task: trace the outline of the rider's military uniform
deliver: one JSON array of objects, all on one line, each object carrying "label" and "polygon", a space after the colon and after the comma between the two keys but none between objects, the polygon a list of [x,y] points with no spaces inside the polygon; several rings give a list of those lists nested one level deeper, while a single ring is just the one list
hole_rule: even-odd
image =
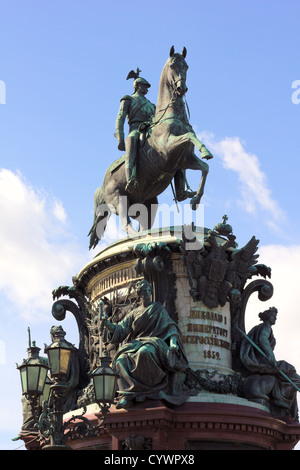
[{"label": "rider's military uniform", "polygon": [[[145,96],[137,92],[136,92],[131,95],[126,95],[122,98],[118,114],[116,120],[116,131],[115,136],[117,137],[119,145],[118,146],[120,150],[125,150],[124,137],[124,124],[127,115],[127,117],[129,128],[129,134],[126,140],[126,152],[125,171],[127,180],[127,184],[126,188],[129,192],[135,189],[136,185],[136,157],[138,150],[138,145],[140,134],[139,126],[143,123],[151,121],[155,113],[155,105],[150,102]],[[141,83],[149,87],[151,86],[144,78],[137,78],[134,83],[134,86]]]}]

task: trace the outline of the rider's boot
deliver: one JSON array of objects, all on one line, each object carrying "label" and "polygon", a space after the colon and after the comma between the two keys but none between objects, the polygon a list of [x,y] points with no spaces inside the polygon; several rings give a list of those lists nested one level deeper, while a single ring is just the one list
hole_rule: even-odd
[{"label": "rider's boot", "polygon": [[137,152],[137,147],[138,139],[134,136],[129,136],[126,140],[126,153],[125,168],[125,172],[127,183],[125,189],[127,192],[131,193],[137,189],[138,183],[136,177],[136,168],[135,164]]},{"label": "rider's boot", "polygon": [[176,196],[177,201],[179,202],[183,201],[188,198],[191,198],[196,195],[196,192],[189,189],[186,189],[186,181],[185,170],[181,169],[175,173],[174,177]]}]

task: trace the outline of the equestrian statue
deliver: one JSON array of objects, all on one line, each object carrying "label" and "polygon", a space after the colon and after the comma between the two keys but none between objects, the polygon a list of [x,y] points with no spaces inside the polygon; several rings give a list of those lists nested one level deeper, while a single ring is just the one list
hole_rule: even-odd
[{"label": "equestrian statue", "polygon": [[[126,150],[126,154],[111,164],[105,174],[102,186],[97,189],[94,196],[94,220],[90,233],[90,249],[95,248],[104,233],[109,216],[112,212],[120,217],[122,228],[125,232],[132,235],[136,233],[131,224],[130,218],[139,218],[139,231],[149,230],[153,225],[158,205],[157,197],[174,181],[175,187],[175,200],[180,201],[190,198],[191,209],[196,210],[203,195],[206,178],[209,170],[209,165],[194,154],[195,147],[200,151],[202,159],[209,159],[214,157],[197,137],[188,119],[184,98],[187,91],[186,76],[188,66],[186,62],[186,48],[180,53],[175,53],[173,45],[161,74],[157,103],[155,108],[145,96],[150,85],[147,81],[139,76],[140,70],[130,72],[127,78],[134,78],[134,95],[122,97],[116,124],[116,134],[119,150]],[[187,183],[185,173],[186,169],[201,170],[202,176],[198,190],[193,192],[186,188]],[[125,147],[123,125],[127,115],[129,132]],[[145,217],[139,217],[141,213],[133,208],[143,205]]]}]

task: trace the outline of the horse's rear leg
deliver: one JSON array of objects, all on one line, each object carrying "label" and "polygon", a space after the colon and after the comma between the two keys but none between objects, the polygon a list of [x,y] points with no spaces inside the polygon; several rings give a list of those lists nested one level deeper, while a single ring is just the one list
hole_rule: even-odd
[{"label": "horse's rear leg", "polygon": [[122,230],[129,235],[133,236],[137,235],[137,231],[132,227],[128,212],[129,205],[127,196],[120,196],[119,199],[118,211],[119,217],[121,222]]},{"label": "horse's rear leg", "polygon": [[108,220],[110,216],[110,208],[106,204],[102,192],[102,187],[100,187],[95,191],[94,198],[94,217],[93,224],[89,232],[88,236],[90,236],[90,240],[89,249],[95,248],[102,237],[104,233]]},{"label": "horse's rear leg", "polygon": [[141,217],[139,219],[139,231],[150,230],[152,227],[154,223],[158,207],[158,201],[157,197],[154,197],[154,198],[150,200],[145,202],[144,206],[145,210],[141,213]]}]

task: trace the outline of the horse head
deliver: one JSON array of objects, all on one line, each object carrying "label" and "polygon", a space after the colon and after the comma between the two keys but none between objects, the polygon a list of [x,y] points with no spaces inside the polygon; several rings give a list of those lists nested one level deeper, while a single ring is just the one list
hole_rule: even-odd
[{"label": "horse head", "polygon": [[184,46],[182,53],[175,53],[174,46],[172,46],[170,50],[170,56],[167,61],[166,65],[167,67],[167,79],[170,84],[175,95],[182,97],[186,93],[188,89],[186,85],[186,74],[188,66],[185,60],[186,54],[187,52]]}]

